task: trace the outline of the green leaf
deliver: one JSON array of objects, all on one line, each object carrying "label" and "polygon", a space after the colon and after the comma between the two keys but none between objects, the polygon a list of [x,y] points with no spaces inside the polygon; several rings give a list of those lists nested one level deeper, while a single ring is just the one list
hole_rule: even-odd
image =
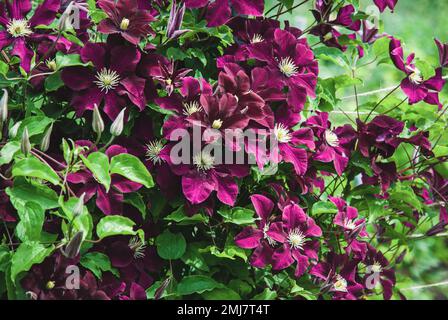
[{"label": "green leaf", "polygon": [[80,156],[86,166],[93,174],[96,179],[100,183],[105,187],[108,193],[110,187],[111,181],[111,177],[109,171],[109,161],[108,156],[100,152],[94,152],[89,154],[87,158],[81,154]]},{"label": "green leaf", "polygon": [[2,61],[0,61],[0,75],[6,76],[9,70],[9,65]]},{"label": "green leaf", "polygon": [[20,220],[16,227],[16,233],[19,239],[24,242],[31,241],[39,241],[41,237],[41,233],[45,217],[45,210],[40,207],[38,203],[32,202],[27,202],[24,207],[18,210],[18,215]]},{"label": "green leaf", "polygon": [[80,55],[76,54],[64,54],[60,52],[59,51],[56,55],[56,64],[58,69],[74,66],[87,66],[91,63],[83,63],[80,57]]},{"label": "green leaf", "polygon": [[20,149],[20,142],[16,141],[12,141],[7,143],[6,143],[0,151],[0,166],[11,162],[14,156]]},{"label": "green leaf", "polygon": [[72,234],[77,232],[82,231],[85,239],[92,239],[93,223],[93,219],[86,206],[84,206],[83,211],[80,215],[75,218],[73,216],[73,212],[79,200],[78,198],[74,197],[67,200],[69,201],[64,201],[64,197],[62,195],[59,199],[59,204],[61,208],[65,215],[65,217],[69,222],[72,221],[72,228],[73,226]]},{"label": "green leaf", "polygon": [[116,216],[107,216],[102,218],[99,222],[96,229],[98,237],[102,239],[106,237],[117,235],[134,235],[138,233],[132,229],[136,223],[128,218],[120,216],[114,215]]},{"label": "green leaf", "polygon": [[118,271],[112,267],[110,260],[108,256],[102,253],[98,252],[91,252],[84,255],[80,260],[80,264],[84,267],[92,271],[92,272],[98,279],[102,279],[102,272],[112,272],[115,276],[119,277]]},{"label": "green leaf", "polygon": [[312,213],[313,215],[326,214],[333,214],[338,212],[338,210],[335,204],[329,201],[325,202],[324,201],[315,202],[312,208]]},{"label": "green leaf", "polygon": [[54,249],[54,246],[46,247],[44,245],[37,242],[23,242],[17,249],[11,260],[11,279],[14,283],[16,278],[21,272],[29,271],[31,267],[35,264],[42,263],[44,259],[52,253]]},{"label": "green leaf", "polygon": [[144,185],[146,188],[150,188],[154,186],[154,183],[151,175],[143,163],[136,157],[132,155],[128,154],[120,154],[111,158],[111,173],[121,175],[130,180]]},{"label": "green leaf", "polygon": [[276,299],[277,295],[277,293],[276,292],[269,289],[269,288],[265,288],[264,291],[259,294],[258,294],[251,299],[254,300],[272,300]]},{"label": "green leaf", "polygon": [[21,207],[24,207],[26,203],[31,199],[41,207],[45,210],[52,209],[58,207],[58,197],[55,191],[48,187],[49,186],[26,181],[23,177],[15,179],[13,187],[6,188],[6,192],[9,197],[12,204],[17,210]]},{"label": "green leaf", "polygon": [[51,123],[53,123],[53,119],[49,118],[45,116],[32,116],[24,119],[21,123],[16,135],[15,140],[20,140],[22,136],[24,129],[27,128],[29,135],[30,138],[36,135],[43,134],[44,132]]},{"label": "green leaf", "polygon": [[206,291],[210,291],[217,288],[223,288],[224,286],[213,279],[207,276],[201,275],[194,275],[192,276],[188,276],[184,277],[177,287],[177,291],[178,295],[189,295],[195,293],[202,293]]},{"label": "green leaf", "polygon": [[204,216],[205,215],[199,213],[192,216],[187,216],[184,211],[184,207],[180,205],[180,207],[170,214],[163,219],[170,221],[174,221],[180,225],[188,225],[207,222],[209,220],[208,217]]},{"label": "green leaf", "polygon": [[186,250],[186,241],[184,237],[181,233],[174,234],[167,230],[158,236],[156,240],[157,251],[160,257],[166,260],[173,260],[178,259],[182,257]]},{"label": "green leaf", "polygon": [[144,220],[146,219],[147,208],[144,202],[142,195],[138,193],[134,192],[132,193],[125,194],[124,202],[133,206],[138,209],[140,213],[141,213]]},{"label": "green leaf", "polygon": [[239,225],[249,225],[254,223],[255,221],[254,215],[254,211],[250,209],[238,207],[233,208],[221,210],[218,210],[218,214],[220,214],[223,218],[224,216],[224,222],[229,223],[231,223]]},{"label": "green leaf", "polygon": [[239,294],[233,290],[229,288],[225,287],[221,288],[217,288],[211,291],[207,291],[202,294],[203,298],[207,300],[241,300],[241,298]]},{"label": "green leaf", "polygon": [[13,167],[12,171],[12,175],[15,177],[23,176],[24,177],[32,177],[45,180],[53,184],[53,185],[57,185],[60,183],[60,179],[56,172],[49,166],[41,161],[34,157],[27,157],[16,162]]},{"label": "green leaf", "polygon": [[44,84],[46,91],[51,92],[55,91],[64,86],[64,83],[59,72],[58,72],[48,76],[45,80]]}]

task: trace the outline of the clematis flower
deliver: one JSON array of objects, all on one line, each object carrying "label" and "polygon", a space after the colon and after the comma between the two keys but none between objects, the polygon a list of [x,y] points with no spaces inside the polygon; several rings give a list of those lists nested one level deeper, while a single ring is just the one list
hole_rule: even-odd
[{"label": "clematis flower", "polygon": [[328,113],[324,112],[318,112],[318,114],[307,119],[305,126],[311,128],[318,139],[317,146],[317,150],[313,157],[314,160],[326,163],[333,162],[336,171],[338,175],[341,175],[347,166],[349,160],[348,155],[348,151],[340,145],[339,137],[335,131],[331,129],[331,124],[328,118]]},{"label": "clematis flower", "polygon": [[12,187],[13,185],[12,181],[11,181],[3,179],[0,183],[0,221],[9,222],[15,222],[16,220],[16,213],[15,215],[16,210],[13,207],[7,194],[5,190],[8,188]]},{"label": "clematis flower", "polygon": [[439,93],[443,88],[446,82],[442,77],[442,68],[435,69],[435,76],[434,76],[427,80],[424,79],[419,69],[413,64],[414,54],[411,54],[405,61],[401,41],[393,38],[390,44],[390,55],[393,62],[397,68],[406,74],[406,78],[401,83],[401,87],[403,91],[409,99],[409,104],[414,104],[424,100],[427,104],[437,105],[441,108],[441,104],[439,100]]},{"label": "clematis flower", "polygon": [[105,34],[120,34],[124,39],[137,46],[141,39],[150,34],[154,34],[154,33],[149,24],[156,19],[147,11],[138,9],[138,0],[99,0],[98,5],[108,16],[108,18],[101,21],[98,27],[98,31]]},{"label": "clematis flower", "polygon": [[380,12],[384,12],[385,9],[388,8],[393,12],[394,9],[398,1],[399,0],[374,0],[375,5],[379,8]]},{"label": "clematis flower", "polygon": [[318,65],[313,53],[304,39],[297,39],[292,33],[277,28],[274,32],[274,37],[272,41],[265,41],[252,44],[248,49],[250,57],[266,63],[266,67],[269,72],[269,85],[276,87],[280,85],[288,88],[287,99],[289,105],[296,111],[301,111],[306,101],[307,95],[314,99],[318,72]]},{"label": "clematis flower", "polygon": [[440,207],[439,211],[440,213],[439,218],[444,228],[448,223],[448,212],[447,208],[448,190],[448,180],[446,179],[433,169],[429,169],[428,171],[423,173],[422,175],[428,183],[429,188],[423,196],[425,200],[426,204],[432,204],[439,201]]},{"label": "clematis flower", "polygon": [[439,40],[435,39],[436,44],[438,48],[439,54],[440,67],[444,68],[448,67],[448,43],[442,44]]},{"label": "clematis flower", "polygon": [[39,25],[50,25],[55,19],[60,7],[60,0],[46,0],[36,8],[32,17],[27,17],[32,8],[32,4],[30,0],[11,0],[0,2],[0,25],[5,29],[0,32],[0,50],[12,45],[11,54],[20,58],[20,66],[28,73],[31,68],[31,63],[34,53],[30,46],[31,42],[35,42],[37,36],[35,28]]},{"label": "clematis flower", "polygon": [[214,27],[222,25],[226,23],[232,16],[231,11],[231,7],[236,14],[244,15],[257,16],[262,16],[264,9],[264,0],[244,0],[240,1],[232,0],[218,0],[214,1],[206,0],[185,0],[186,8],[200,8],[207,7],[206,19],[208,23],[207,24],[208,27]]},{"label": "clematis flower", "polygon": [[287,268],[295,261],[297,262],[295,273],[295,277],[301,277],[310,265],[310,259],[314,260],[318,260],[318,255],[319,241],[315,240],[314,238],[322,236],[322,230],[316,224],[312,218],[306,215],[304,211],[297,204],[293,203],[285,207],[282,214],[283,229],[285,236],[285,240],[282,247],[276,250],[272,257],[273,262],[272,263],[274,270],[281,270]]},{"label": "clematis flower", "polygon": [[92,63],[93,68],[87,67],[74,67],[64,68],[61,75],[63,81],[74,93],[71,104],[75,109],[79,117],[87,110],[93,110],[95,104],[99,106],[104,100],[104,112],[108,115],[111,120],[115,119],[123,108],[130,102],[136,106],[142,111],[145,107],[146,103],[144,94],[145,80],[135,75],[136,67],[140,60],[141,55],[137,48],[132,47],[99,43],[88,43],[82,49],[80,53],[81,59],[84,63]]},{"label": "clematis flower", "polygon": [[326,257],[324,262],[321,262],[311,268],[310,273],[311,274],[324,281],[321,291],[324,293],[328,292],[332,293],[334,300],[355,300],[362,295],[363,286],[356,281],[357,266],[358,262],[350,259],[348,255],[339,255],[333,252],[329,252]]},{"label": "clematis flower", "polygon": [[378,284],[375,282],[379,281],[383,289],[383,296],[385,300],[390,300],[392,296],[392,290],[396,283],[395,274],[394,270],[389,266],[389,262],[380,251],[378,251],[370,245],[368,245],[368,250],[365,258],[362,263],[368,268],[364,280],[367,285],[373,287],[367,289],[373,289]]},{"label": "clematis flower", "polygon": [[[71,185],[78,197],[85,193],[84,202],[89,201],[96,194],[96,206],[106,215],[121,214],[123,206],[124,197],[123,194],[135,192],[141,188],[141,184],[130,181],[119,175],[113,174],[110,190],[108,192],[104,186],[98,183],[91,172],[87,168],[74,173],[70,173],[67,177],[67,180]],[[122,153],[127,153],[126,149],[117,145],[112,145],[105,151],[109,158]],[[77,145],[87,145],[92,144],[89,142],[78,141]]]},{"label": "clematis flower", "polygon": [[272,214],[274,207],[274,203],[268,198],[262,195],[255,194],[250,197],[252,204],[259,219],[257,222],[257,227],[245,227],[234,239],[237,246],[246,249],[255,249],[252,254],[250,261],[251,265],[258,268],[263,268],[267,265],[273,262],[274,244],[285,242],[285,236],[282,229],[282,223],[279,221],[275,221],[275,218]]}]

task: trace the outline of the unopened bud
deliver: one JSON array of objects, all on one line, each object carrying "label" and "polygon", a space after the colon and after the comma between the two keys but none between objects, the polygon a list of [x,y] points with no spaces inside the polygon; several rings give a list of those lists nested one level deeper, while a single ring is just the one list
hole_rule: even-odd
[{"label": "unopened bud", "polygon": [[65,249],[61,250],[64,256],[70,259],[74,258],[79,254],[83,239],[83,232],[79,230],[74,236],[67,245]]},{"label": "unopened bud", "polygon": [[31,143],[30,143],[28,130],[29,129],[25,128],[22,135],[21,144],[21,149],[22,153],[26,156],[31,152]]},{"label": "unopened bud", "polygon": [[21,121],[18,122],[11,127],[9,131],[9,136],[10,138],[14,138],[16,137],[21,124]]},{"label": "unopened bud", "polygon": [[97,133],[97,134],[101,134],[104,130],[105,127],[104,122],[98,109],[98,107],[95,103],[93,111],[92,126],[93,131]]},{"label": "unopened bud", "polygon": [[110,131],[111,135],[115,136],[119,136],[122,133],[124,125],[124,117],[125,109],[122,109],[122,110],[112,124],[110,128]]},{"label": "unopened bud", "polygon": [[2,123],[6,122],[8,115],[8,91],[5,89],[3,89],[4,94],[0,101],[0,119]]},{"label": "unopened bud", "polygon": [[79,216],[83,213],[84,207],[84,200],[86,193],[84,192],[80,197],[73,210],[73,217],[75,217]]},{"label": "unopened bud", "polygon": [[49,149],[52,130],[53,128],[53,123],[52,123],[45,133],[43,138],[42,139],[40,146],[41,151],[45,152]]}]

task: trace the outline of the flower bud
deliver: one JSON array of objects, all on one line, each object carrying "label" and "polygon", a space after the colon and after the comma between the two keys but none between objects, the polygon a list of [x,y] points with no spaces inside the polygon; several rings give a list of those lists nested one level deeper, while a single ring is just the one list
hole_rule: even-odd
[{"label": "flower bud", "polygon": [[0,117],[1,123],[2,123],[6,122],[8,115],[8,91],[5,89],[3,89],[4,94],[0,101]]},{"label": "flower bud", "polygon": [[70,259],[74,258],[79,254],[83,239],[83,231],[78,231],[63,250],[61,250],[64,256]]},{"label": "flower bud", "polygon": [[97,134],[101,134],[104,130],[105,126],[97,105],[95,103],[93,111],[92,126],[93,131],[97,133]]},{"label": "flower bud", "polygon": [[75,217],[79,216],[83,213],[84,207],[84,200],[86,193],[84,192],[80,197],[73,210],[73,217]]},{"label": "flower bud", "polygon": [[111,135],[115,136],[119,136],[122,133],[124,125],[124,117],[125,109],[122,109],[122,110],[112,124],[110,128],[110,131]]},{"label": "flower bud", "polygon": [[42,139],[40,146],[41,151],[46,152],[49,148],[50,144],[50,140],[53,127],[53,124],[51,124],[49,128],[46,131],[43,138]]},{"label": "flower bud", "polygon": [[18,122],[11,127],[9,131],[9,136],[10,138],[14,138],[16,137],[21,124],[21,121]]},{"label": "flower bud", "polygon": [[21,144],[21,149],[22,153],[26,156],[31,152],[31,143],[30,143],[28,130],[25,126],[25,128],[22,135]]}]

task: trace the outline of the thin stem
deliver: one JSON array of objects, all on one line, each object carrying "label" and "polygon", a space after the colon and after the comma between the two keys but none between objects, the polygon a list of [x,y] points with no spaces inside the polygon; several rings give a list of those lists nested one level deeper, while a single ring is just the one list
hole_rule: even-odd
[{"label": "thin stem", "polygon": [[[309,1],[310,0],[305,0],[300,3],[290,8],[285,10],[286,11],[280,11],[280,9],[275,16],[278,20],[278,17],[286,13],[290,12],[295,9],[301,6]],[[283,4],[281,4],[280,7],[283,8]],[[268,18],[273,18],[274,16],[272,16]]]},{"label": "thin stem", "polygon": [[373,112],[389,97],[397,90],[400,88],[400,85],[398,85],[377,103],[372,109],[369,113],[366,119],[365,118],[365,122],[367,122]]}]

